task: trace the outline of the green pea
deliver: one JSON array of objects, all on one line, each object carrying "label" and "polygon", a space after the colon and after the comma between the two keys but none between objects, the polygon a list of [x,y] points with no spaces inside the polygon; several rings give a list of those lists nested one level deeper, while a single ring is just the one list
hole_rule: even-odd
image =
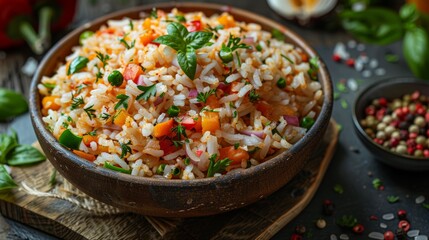
[{"label": "green pea", "polygon": [[219,52],[219,56],[223,62],[224,63],[228,63],[232,61],[233,59],[233,54],[231,48],[227,47],[222,47],[221,51]]},{"label": "green pea", "polygon": [[172,107],[171,105],[167,111],[167,114],[172,117],[178,116],[178,115],[180,112],[180,108],[174,105],[172,105]]},{"label": "green pea", "polygon": [[301,121],[301,127],[306,128],[307,130],[311,128],[313,125],[315,121],[313,118],[309,117],[304,117]]},{"label": "green pea", "polygon": [[158,174],[162,175],[166,166],[166,164],[160,164],[157,169],[156,172]]},{"label": "green pea", "polygon": [[280,80],[279,78],[276,84],[278,87],[282,89],[286,87],[286,80],[284,78],[280,78]]},{"label": "green pea", "polygon": [[88,38],[94,35],[94,32],[90,31],[86,31],[82,33],[79,38],[79,42],[82,46],[83,45],[83,41]]},{"label": "green pea", "polygon": [[258,51],[262,51],[262,46],[258,44],[256,47],[257,52]]},{"label": "green pea", "polygon": [[109,74],[108,79],[109,83],[113,86],[115,86],[117,87],[122,85],[123,81],[123,77],[122,73],[117,70],[114,70],[113,72]]}]

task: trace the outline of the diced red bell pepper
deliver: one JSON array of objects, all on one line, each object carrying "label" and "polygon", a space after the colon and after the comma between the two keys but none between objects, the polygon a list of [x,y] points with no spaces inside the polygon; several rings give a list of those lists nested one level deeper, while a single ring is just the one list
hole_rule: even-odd
[{"label": "diced red bell pepper", "polygon": [[169,138],[165,137],[159,141],[160,147],[160,149],[164,151],[164,155],[163,156],[167,155],[174,152],[178,150],[177,148]]},{"label": "diced red bell pepper", "polygon": [[141,75],[143,74],[143,70],[142,69],[138,64],[131,63],[127,65],[124,71],[123,76],[125,80],[131,80],[137,84],[140,76]]},{"label": "diced red bell pepper", "polygon": [[190,32],[194,32],[203,30],[202,29],[202,24],[200,20],[196,20],[192,21],[186,24],[187,30]]},{"label": "diced red bell pepper", "polygon": [[18,32],[17,26],[13,26],[15,21],[22,19],[22,20],[26,18],[31,19],[32,10],[30,5],[27,0],[16,0],[12,1],[8,0],[0,0],[0,47],[2,49],[22,44],[23,40],[20,40],[19,36],[10,36],[10,31]]}]

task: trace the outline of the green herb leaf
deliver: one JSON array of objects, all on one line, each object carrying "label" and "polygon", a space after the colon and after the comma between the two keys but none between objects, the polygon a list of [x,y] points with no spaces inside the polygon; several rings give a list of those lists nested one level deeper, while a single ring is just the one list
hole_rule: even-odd
[{"label": "green herb leaf", "polygon": [[107,55],[105,55],[97,51],[96,53],[96,57],[102,62],[103,66],[104,69],[105,65],[106,67],[107,61],[111,59],[109,55],[105,54]]},{"label": "green herb leaf", "polygon": [[101,119],[103,120],[107,120],[112,116],[110,114],[106,113],[102,113],[100,116]]},{"label": "green herb leaf", "polygon": [[21,114],[26,112],[28,110],[28,106],[27,102],[23,96],[23,95],[17,92],[10,90],[2,88],[0,88],[0,121],[4,121],[8,119],[9,118],[14,117]]},{"label": "green herb leaf", "polygon": [[180,39],[185,40],[189,32],[185,26],[183,24],[175,22],[173,22],[167,25],[167,33],[170,35],[175,36]]},{"label": "green herb leaf", "polygon": [[66,147],[73,149],[79,149],[79,147],[82,141],[82,137],[78,136],[71,132],[71,130],[67,129],[60,135],[59,139],[59,143],[65,146]]},{"label": "green herb leaf", "polygon": [[97,110],[93,109],[93,106],[95,105],[92,105],[86,108],[84,108],[85,113],[87,114],[90,119],[91,121],[93,117],[95,117],[97,116],[93,113]]},{"label": "green herb leaf", "polygon": [[428,33],[423,28],[419,27],[415,27],[408,30],[404,36],[403,45],[404,56],[406,60],[408,65],[412,71],[414,75],[420,78],[425,79],[429,79],[429,37]]},{"label": "green herb leaf", "polygon": [[152,9],[150,14],[151,18],[157,19],[158,17],[157,13],[157,9],[155,8]]},{"label": "green herb leaf", "polygon": [[18,186],[6,170],[4,166],[0,164],[0,191],[3,191],[12,189],[18,187]]},{"label": "green herb leaf", "polygon": [[57,181],[56,180],[57,171],[55,168],[52,172],[51,176],[50,177],[49,183],[52,185],[55,185]]},{"label": "green herb leaf", "polygon": [[164,170],[166,166],[166,164],[160,164],[157,169],[156,172],[156,174],[162,175],[164,172]]},{"label": "green herb leaf", "polygon": [[120,94],[115,97],[120,100],[119,101],[115,106],[114,109],[116,110],[120,108],[121,106],[125,109],[128,109],[128,102],[129,96],[128,96],[124,94]]},{"label": "green herb leaf", "polygon": [[32,164],[40,162],[45,160],[46,158],[40,151],[33,147],[29,145],[19,145],[13,149],[10,153],[8,153],[6,158],[7,160],[7,164],[12,166],[16,166]]},{"label": "green herb leaf", "polygon": [[16,136],[16,134],[11,136],[10,136],[6,134],[0,134],[0,164],[5,164],[7,159],[6,157],[17,145],[18,147],[18,140]]},{"label": "green herb leaf", "polygon": [[72,96],[72,99],[71,110],[77,109],[80,105],[84,104],[84,101],[82,96],[80,97],[76,97]]},{"label": "green herb leaf", "polygon": [[69,67],[68,70],[67,75],[70,75],[75,73],[79,71],[84,68],[89,61],[89,59],[85,57],[79,56],[78,56],[71,62]]},{"label": "green herb leaf", "polygon": [[177,15],[174,17],[178,20],[176,21],[182,22],[186,22],[186,18],[182,15]]},{"label": "green herb leaf", "polygon": [[138,89],[142,91],[143,91],[143,93],[137,96],[136,100],[138,101],[142,99],[144,99],[146,101],[152,96],[156,96],[156,84],[152,84],[154,85],[146,86],[137,86]]},{"label": "green herb leaf", "polygon": [[173,128],[172,131],[175,132],[176,132],[176,136],[179,142],[180,140],[181,142],[182,135],[185,139],[188,138],[186,132],[186,128],[183,126],[179,124],[179,125]]},{"label": "green herb leaf", "polygon": [[274,38],[280,41],[284,41],[285,39],[285,35],[278,29],[273,29],[271,33],[273,38]]},{"label": "green herb leaf", "polygon": [[232,161],[230,159],[226,158],[222,160],[215,162],[217,158],[217,154],[212,154],[209,159],[210,161],[207,173],[207,177],[213,177],[215,173],[222,173],[224,170],[225,172],[226,167],[228,167]]},{"label": "green herb leaf", "polygon": [[345,99],[341,99],[340,103],[342,108],[345,109],[349,108],[348,107],[348,104],[346,100]]},{"label": "green herb leaf", "polygon": [[79,42],[82,46],[83,45],[83,41],[90,37],[94,35],[94,32],[90,31],[86,31],[82,33],[79,38]]},{"label": "green herb leaf", "polygon": [[314,125],[315,121],[313,118],[309,117],[306,117],[302,118],[302,119],[300,123],[300,126],[307,129],[308,130]]},{"label": "green herb leaf", "polygon": [[192,32],[187,35],[185,39],[187,44],[187,46],[191,47],[195,49],[198,49],[204,46],[205,46],[206,43],[210,41],[210,40],[213,36],[213,33],[209,32],[204,32],[198,31],[200,32]]},{"label": "green herb leaf", "polygon": [[132,20],[130,18],[129,23],[129,25],[131,30],[134,30],[134,25]]},{"label": "green herb leaf", "polygon": [[406,23],[413,23],[419,18],[419,14],[417,10],[416,5],[412,4],[406,4],[402,6],[399,12],[399,15],[403,22],[404,21]]},{"label": "green herb leaf", "polygon": [[206,103],[208,97],[214,94],[215,94],[216,90],[217,89],[210,89],[209,91],[204,93],[202,92],[198,93],[197,97],[197,101],[202,103]]},{"label": "green herb leaf", "polygon": [[344,189],[342,185],[338,184],[335,184],[334,188],[334,192],[335,192],[339,194],[343,194],[344,193]]},{"label": "green herb leaf", "polygon": [[403,31],[402,23],[400,17],[394,11],[382,8],[372,8],[357,12],[350,10],[345,10],[339,14],[344,29],[351,33],[355,37],[359,40],[365,42],[383,45],[389,44],[398,40],[402,37]]},{"label": "green herb leaf", "polygon": [[336,223],[341,227],[345,227],[350,228],[354,227],[358,222],[356,218],[354,216],[350,215],[344,215],[339,219],[338,219]]},{"label": "green herb leaf", "polygon": [[196,70],[196,66],[197,62],[195,50],[191,49],[188,49],[190,50],[185,52],[179,51],[177,56],[178,62],[180,66],[183,71],[190,79],[194,79]]},{"label": "green herb leaf", "polygon": [[130,153],[131,155],[132,151],[129,145],[132,143],[130,142],[126,143],[120,143],[121,151],[122,149],[121,153],[120,158],[124,158],[127,154],[128,153]]},{"label": "green herb leaf", "polygon": [[392,196],[387,196],[387,201],[390,203],[394,203],[398,202],[400,198],[398,196],[394,196],[390,195]]},{"label": "green herb leaf", "polygon": [[429,210],[429,203],[423,203],[422,205],[425,209]]},{"label": "green herb leaf", "polygon": [[131,174],[131,170],[127,170],[120,167],[117,167],[107,162],[104,162],[104,167],[108,169],[123,173],[130,174]]},{"label": "green herb leaf", "polygon": [[43,83],[42,85],[48,89],[51,90],[55,88],[56,86],[56,84],[50,83]]},{"label": "green herb leaf", "polygon": [[180,38],[172,35],[163,35],[165,36],[161,36],[155,39],[154,42],[166,45],[172,48],[177,51],[181,51],[185,52],[186,50],[186,44],[183,39]]},{"label": "green herb leaf", "polygon": [[382,182],[379,178],[375,178],[372,182],[373,187],[378,190],[382,185],[383,187],[383,183]]},{"label": "green herb leaf", "polygon": [[290,58],[283,54],[281,54],[282,57],[292,64],[294,64],[294,63]]},{"label": "green herb leaf", "polygon": [[385,55],[385,59],[387,62],[394,63],[395,63],[399,61],[399,56],[395,54],[387,54]]},{"label": "green herb leaf", "polygon": [[253,102],[251,103],[258,101],[260,99],[260,95],[258,94],[257,93],[255,89],[254,89],[252,90],[251,90],[249,94],[249,98],[250,102]]}]

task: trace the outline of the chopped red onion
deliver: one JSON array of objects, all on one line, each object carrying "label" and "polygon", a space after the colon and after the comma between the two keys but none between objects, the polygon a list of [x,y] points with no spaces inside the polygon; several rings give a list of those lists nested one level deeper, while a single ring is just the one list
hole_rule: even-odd
[{"label": "chopped red onion", "polygon": [[255,41],[253,37],[247,37],[243,39],[242,42],[246,44],[254,44]]},{"label": "chopped red onion", "polygon": [[289,124],[287,125],[297,126],[298,128],[299,124],[299,120],[297,116],[283,115],[283,117],[286,121]]},{"label": "chopped red onion", "polygon": [[228,85],[223,82],[220,82],[217,88],[221,90],[224,90],[228,88]]},{"label": "chopped red onion", "polygon": [[163,97],[158,96],[156,100],[154,101],[154,105],[157,106],[163,102]]},{"label": "chopped red onion", "polygon": [[140,75],[137,82],[137,85],[143,86],[147,86],[146,85],[144,81],[144,76],[142,75]]},{"label": "chopped red onion", "polygon": [[197,97],[198,93],[199,92],[195,89],[191,89],[189,92],[188,98],[191,99]]},{"label": "chopped red onion", "polygon": [[265,133],[262,131],[246,130],[240,130],[242,131],[238,131],[241,133],[248,136],[252,136],[253,135],[259,138],[263,139],[265,137]]}]

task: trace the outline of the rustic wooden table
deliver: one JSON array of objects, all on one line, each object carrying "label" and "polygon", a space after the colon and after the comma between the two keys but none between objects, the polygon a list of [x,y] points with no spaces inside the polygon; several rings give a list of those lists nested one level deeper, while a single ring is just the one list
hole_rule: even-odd
[{"label": "rustic wooden table", "polygon": [[[310,204],[297,218],[275,235],[273,239],[289,239],[297,225],[304,225],[308,229],[304,239],[329,239],[332,233],[339,237],[344,234],[341,239],[365,239],[371,231],[383,232],[388,229],[393,230],[397,228],[398,219],[388,221],[382,219],[382,215],[388,213],[395,213],[400,209],[407,210],[412,229],[418,229],[422,235],[429,235],[429,210],[416,203],[415,199],[419,196],[429,197],[429,177],[423,173],[414,173],[393,169],[377,162],[374,156],[369,153],[357,138],[352,126],[351,115],[351,107],[357,92],[349,90],[341,95],[341,99],[335,102],[333,118],[342,125],[342,130],[337,151],[319,190]],[[252,11],[281,23],[298,33],[312,46],[316,49],[321,57],[326,63],[335,84],[351,78],[358,80],[361,88],[375,81],[394,76],[407,76],[411,75],[402,56],[400,43],[381,47],[369,45],[364,45],[367,56],[378,60],[379,68],[386,69],[386,74],[382,76],[362,77],[362,73],[348,67],[344,64],[335,63],[331,57],[335,45],[339,42],[346,44],[352,39],[339,30],[335,31],[327,31],[320,28],[315,29],[303,28],[274,14],[265,1],[237,1],[218,0],[206,2],[213,2],[230,5]],[[31,78],[22,73],[21,69],[27,59],[32,57],[38,60],[42,59],[31,54],[29,50],[24,48],[12,49],[0,53],[0,86],[16,90],[27,94]],[[89,1],[81,0],[73,26],[77,26],[108,12],[138,4],[145,4],[164,1],[141,1],[133,0]],[[56,239],[56,238],[27,226],[0,216],[0,239]],[[35,141],[35,136],[32,130],[29,114],[25,114],[8,123],[0,123],[0,133],[12,128],[18,131],[22,143],[31,143]],[[354,215],[365,227],[365,232],[363,236],[355,235],[349,230],[342,229],[336,225],[335,221],[344,215]],[[336,206],[334,216],[323,216],[322,211],[322,204],[325,199],[331,199]],[[399,58],[398,63],[390,63],[384,60],[386,53],[398,54]],[[385,187],[384,191],[374,189],[371,182],[376,178],[381,179]],[[320,218],[326,219],[327,227],[322,230],[315,228],[315,221]],[[394,195],[400,198],[399,203],[389,204],[385,197],[390,195]],[[345,191],[341,194],[336,193],[333,189],[338,183]],[[378,216],[378,221],[370,220],[370,216]],[[357,50],[350,50],[352,54],[358,55]],[[62,34],[55,36],[57,40]]]}]

